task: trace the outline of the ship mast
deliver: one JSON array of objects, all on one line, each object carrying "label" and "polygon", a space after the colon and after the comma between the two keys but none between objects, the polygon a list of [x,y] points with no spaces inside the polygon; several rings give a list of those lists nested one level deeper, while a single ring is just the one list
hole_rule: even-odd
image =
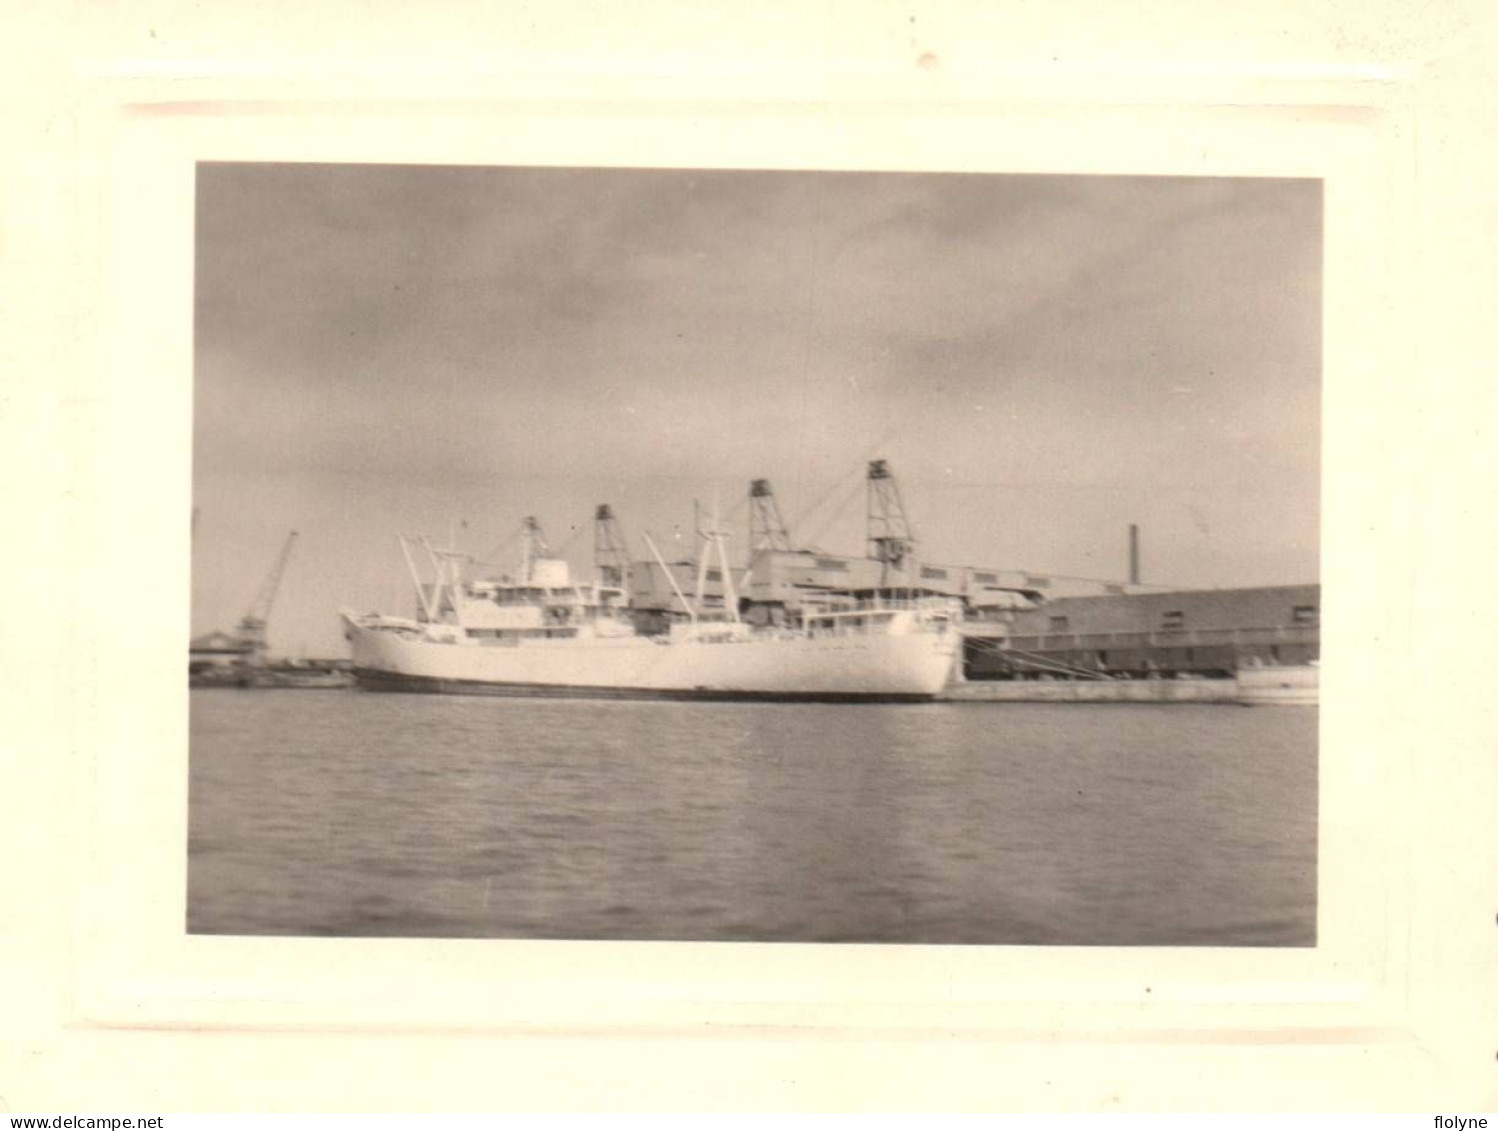
[{"label": "ship mast", "polygon": [[697,595],[700,602],[710,562],[716,556],[723,589],[723,603],[725,612],[730,620],[736,622],[740,620],[737,594],[733,581],[726,545],[728,536],[719,521],[718,506],[715,498],[709,523],[704,527],[699,524],[698,532],[703,541],[703,551],[699,557],[697,579]]},{"label": "ship mast", "polygon": [[532,583],[535,561],[546,555],[547,547],[539,522],[534,516],[527,516],[523,523],[521,547],[520,584],[528,586]]},{"label": "ship mast", "polygon": [[436,611],[438,620],[444,611],[450,611],[455,624],[464,628],[463,613],[463,582],[462,571],[465,555],[458,551],[447,548],[437,549],[425,535],[420,540],[432,564],[435,576],[431,609]]},{"label": "ship mast", "polygon": [[733,580],[731,567],[728,560],[727,541],[727,533],[717,524],[715,515],[714,530],[714,541],[716,546],[724,591],[723,600],[729,619],[735,623],[740,622],[739,601]]},{"label": "ship mast", "polygon": [[428,596],[427,588],[423,585],[421,578],[411,554],[407,539],[398,533],[397,538],[407,565],[420,609],[428,623],[435,622],[438,618],[433,599]]},{"label": "ship mast", "polygon": [[674,593],[693,624],[697,623],[697,610],[693,603],[686,597],[677,583],[673,573],[661,554],[653,539],[647,533],[642,536]]}]

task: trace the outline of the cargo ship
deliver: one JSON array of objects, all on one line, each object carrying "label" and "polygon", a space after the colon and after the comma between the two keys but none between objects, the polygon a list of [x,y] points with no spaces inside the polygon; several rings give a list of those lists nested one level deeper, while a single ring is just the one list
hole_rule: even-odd
[{"label": "cargo ship", "polygon": [[574,584],[566,560],[545,555],[530,521],[519,570],[498,579],[464,580],[464,556],[423,541],[437,579],[424,583],[413,564],[410,542],[400,541],[417,595],[416,617],[340,611],[358,686],[373,691],[560,697],[812,701],[917,701],[934,699],[945,686],[960,653],[960,607],[943,598],[827,594],[791,623],[756,627],[742,619],[720,530],[704,530],[703,567],[716,550],[727,592],[717,608],[678,590],[683,615],[656,633],[641,633],[632,619],[626,591],[618,584]]}]

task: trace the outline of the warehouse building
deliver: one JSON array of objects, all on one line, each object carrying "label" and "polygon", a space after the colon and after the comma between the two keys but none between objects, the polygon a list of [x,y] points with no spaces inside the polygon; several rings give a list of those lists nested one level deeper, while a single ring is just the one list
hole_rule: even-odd
[{"label": "warehouse building", "polygon": [[1122,678],[1229,677],[1245,666],[1294,666],[1319,663],[1320,585],[1305,585],[1059,598],[1012,614],[1003,636],[997,639],[969,636],[965,652],[965,675],[971,680],[1106,677]]}]

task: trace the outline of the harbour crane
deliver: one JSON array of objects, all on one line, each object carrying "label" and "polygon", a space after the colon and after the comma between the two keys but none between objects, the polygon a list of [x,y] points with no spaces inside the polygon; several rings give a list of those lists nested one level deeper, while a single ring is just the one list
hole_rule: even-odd
[{"label": "harbour crane", "polygon": [[766,551],[788,552],[792,549],[787,528],[780,512],[768,479],[754,479],[750,486],[750,505],[749,548],[751,555]]},{"label": "harbour crane", "polygon": [[290,554],[298,535],[297,531],[291,530],[271,570],[262,583],[251,606],[237,626],[237,637],[247,648],[246,662],[253,666],[264,666],[267,647],[266,633],[271,610]]},{"label": "harbour crane", "polygon": [[867,540],[871,557],[881,563],[881,585],[887,584],[890,572],[904,572],[914,555],[917,540],[914,529],[908,518],[893,472],[885,460],[877,459],[869,462],[867,478]]},{"label": "harbour crane", "polygon": [[595,571],[601,584],[627,591],[629,579],[629,560],[626,542],[617,518],[609,504],[599,504],[595,512],[594,541],[594,561]]}]

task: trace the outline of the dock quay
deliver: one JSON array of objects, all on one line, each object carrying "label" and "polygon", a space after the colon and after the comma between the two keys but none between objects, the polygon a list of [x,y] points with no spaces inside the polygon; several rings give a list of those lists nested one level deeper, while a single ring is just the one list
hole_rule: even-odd
[{"label": "dock quay", "polygon": [[1044,676],[1036,678],[969,680],[955,677],[937,698],[947,702],[1148,703],[1229,703],[1247,706],[1275,705],[1312,706],[1319,704],[1319,663],[1278,666],[1249,664],[1230,677],[1205,677],[1186,675],[1175,678],[1067,678]]},{"label": "dock quay", "polygon": [[1100,703],[1240,703],[1240,691],[1237,679],[1081,680],[1026,680],[954,681],[938,697],[943,701],[976,703],[997,702]]}]

